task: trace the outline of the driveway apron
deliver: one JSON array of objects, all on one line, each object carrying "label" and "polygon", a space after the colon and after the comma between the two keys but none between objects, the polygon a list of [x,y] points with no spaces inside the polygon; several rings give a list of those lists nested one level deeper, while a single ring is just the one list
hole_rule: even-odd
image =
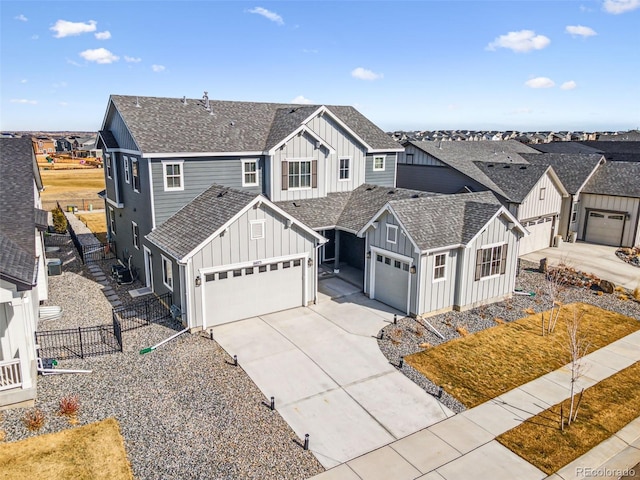
[{"label": "driveway apron", "polygon": [[298,308],[219,326],[213,329],[214,338],[231,356],[237,355],[239,363],[268,399],[274,395],[277,409],[301,440],[309,433],[309,448],[325,468],[331,468],[452,416],[452,412],[395,369],[380,352],[375,337],[380,329],[400,313],[366,297],[336,279],[331,279],[331,285],[320,294],[318,304],[308,308]]}]

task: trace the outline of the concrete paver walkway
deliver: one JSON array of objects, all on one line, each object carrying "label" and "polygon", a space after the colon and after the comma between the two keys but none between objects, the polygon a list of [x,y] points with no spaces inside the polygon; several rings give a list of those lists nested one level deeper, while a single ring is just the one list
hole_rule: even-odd
[{"label": "concrete paver walkway", "polygon": [[[314,480],[372,480],[383,479],[406,480],[414,479],[431,480],[465,480],[471,478],[478,480],[510,480],[516,478],[520,480],[567,480],[589,478],[589,469],[604,468],[625,470],[640,462],[640,417],[608,439],[550,477],[497,442],[496,437],[549,407],[569,397],[569,369],[565,366],[480,405],[318,475]],[[640,360],[640,330],[585,357],[585,376],[581,378],[579,388],[590,386]]]}]

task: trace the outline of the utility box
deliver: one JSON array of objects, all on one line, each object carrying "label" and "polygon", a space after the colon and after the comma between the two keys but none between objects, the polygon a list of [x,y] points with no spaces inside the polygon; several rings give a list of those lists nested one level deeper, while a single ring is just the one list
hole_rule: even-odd
[{"label": "utility box", "polygon": [[62,261],[63,260],[59,259],[52,258],[47,260],[47,264],[48,274],[50,276],[62,275]]}]

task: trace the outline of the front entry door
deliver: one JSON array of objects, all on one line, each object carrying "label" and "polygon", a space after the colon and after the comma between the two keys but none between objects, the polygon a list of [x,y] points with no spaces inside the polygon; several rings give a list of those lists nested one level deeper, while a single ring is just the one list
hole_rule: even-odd
[{"label": "front entry door", "polygon": [[329,240],[322,247],[322,263],[335,260],[335,229],[331,230],[326,230],[322,231],[323,236]]}]

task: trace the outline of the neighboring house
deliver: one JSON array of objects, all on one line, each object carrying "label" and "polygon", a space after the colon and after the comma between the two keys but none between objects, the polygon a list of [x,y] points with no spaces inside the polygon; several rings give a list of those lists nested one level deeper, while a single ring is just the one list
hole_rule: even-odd
[{"label": "neighboring house", "polygon": [[[109,237],[115,242],[119,259],[131,262],[147,285],[158,293],[173,291],[173,302],[183,311],[183,322],[191,326],[199,325],[202,318],[208,318],[202,309],[206,307],[187,299],[195,298],[193,274],[182,261],[198,254],[191,251],[172,251],[161,235],[165,222],[173,222],[181,209],[197,208],[189,205],[213,185],[219,185],[251,195],[251,201],[262,202],[263,214],[285,221],[288,214],[281,213],[275,202],[323,199],[332,194],[347,194],[365,183],[391,187],[395,185],[396,157],[403,149],[357,110],[348,106],[299,105],[209,100],[206,96],[202,99],[111,96],[99,136],[98,147],[103,150],[106,189],[102,194],[105,200]],[[295,262],[305,254],[316,266],[319,258],[306,247],[314,243],[319,246],[324,240],[304,226],[293,221],[297,241],[307,246],[276,251],[270,248],[260,256],[261,263],[279,265],[287,255],[297,255]],[[235,269],[237,261],[244,265],[244,258],[224,257],[199,264],[198,269]],[[243,297],[268,301],[247,276]],[[303,304],[315,298],[315,278],[307,283]],[[220,212],[220,224],[239,225],[224,212]],[[251,246],[268,241],[252,240],[249,225],[242,225]],[[216,315],[223,319],[235,316],[218,307]],[[215,235],[219,224],[208,224],[206,235]],[[181,227],[188,233],[195,225],[186,220]],[[168,254],[166,259],[153,253],[159,249]],[[281,230],[272,229],[264,235],[274,235]],[[285,287],[290,279],[283,277],[281,287]],[[215,323],[217,318],[209,318],[203,324]],[[221,233],[220,241],[230,238]],[[200,276],[203,285],[207,282]]]},{"label": "neighboring house", "polygon": [[55,141],[49,138],[45,137],[34,137],[32,140],[33,144],[33,148],[36,154],[48,154],[56,152],[56,146]]},{"label": "neighboring house", "polygon": [[561,211],[562,198],[569,195],[552,168],[530,166],[523,154],[540,154],[535,150],[514,140],[496,142],[411,142],[405,143],[405,152],[398,160],[398,186],[408,188],[448,194],[489,190],[495,193],[502,202],[527,229],[531,234],[520,243],[519,254],[523,255],[552,245]]},{"label": "neighboring house", "polygon": [[55,148],[57,153],[60,153],[69,152],[73,149],[72,144],[68,139],[63,137],[60,137],[55,139]]},{"label": "neighboring house", "polygon": [[43,232],[47,227],[47,212],[41,210],[39,193],[43,188],[37,165],[31,138],[1,138],[0,143],[0,204],[3,210],[0,216],[0,409],[10,406],[30,404],[36,398],[37,356],[34,333],[37,327],[40,302],[48,298],[46,263],[44,252]]}]

